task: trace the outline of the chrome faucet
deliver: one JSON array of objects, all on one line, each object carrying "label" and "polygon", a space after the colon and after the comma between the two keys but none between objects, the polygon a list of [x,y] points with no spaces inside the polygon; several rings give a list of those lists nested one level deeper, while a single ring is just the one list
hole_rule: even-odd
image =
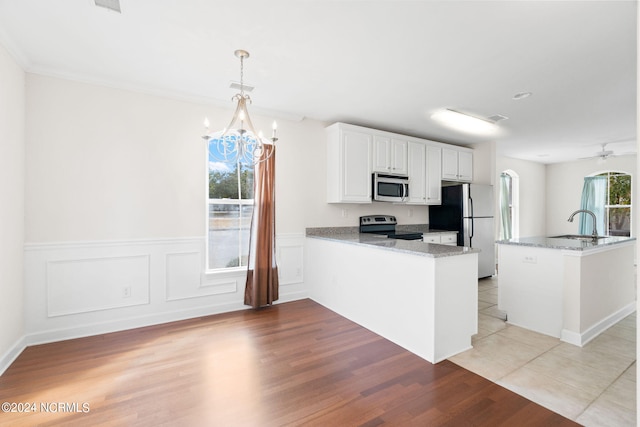
[{"label": "chrome faucet", "polygon": [[595,214],[592,211],[588,210],[580,209],[582,210],[577,210],[571,214],[569,218],[568,217],[568,222],[573,222],[573,220],[574,216],[578,213],[587,213],[591,215],[593,220],[593,227],[592,236],[595,240],[597,237],[597,222]]}]

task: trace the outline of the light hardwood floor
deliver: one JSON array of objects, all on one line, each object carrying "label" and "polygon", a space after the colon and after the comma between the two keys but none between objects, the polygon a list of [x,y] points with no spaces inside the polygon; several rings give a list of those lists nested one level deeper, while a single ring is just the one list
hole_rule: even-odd
[{"label": "light hardwood floor", "polygon": [[349,426],[403,425],[455,426],[504,426],[577,425],[571,421],[449,361],[433,365],[308,299],[255,311],[249,310],[27,348],[0,378],[0,402],[33,403],[62,403],[73,410],[76,403],[79,412],[44,412],[40,409],[30,413],[0,413],[0,425],[127,426],[277,426],[288,425]]}]

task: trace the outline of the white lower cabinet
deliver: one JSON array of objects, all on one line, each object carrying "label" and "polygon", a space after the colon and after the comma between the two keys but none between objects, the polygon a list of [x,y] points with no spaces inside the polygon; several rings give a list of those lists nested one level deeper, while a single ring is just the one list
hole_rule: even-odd
[{"label": "white lower cabinet", "polygon": [[457,233],[453,232],[449,233],[444,233],[437,232],[433,233],[423,233],[423,241],[427,243],[431,243],[442,244],[452,246],[457,246]]}]

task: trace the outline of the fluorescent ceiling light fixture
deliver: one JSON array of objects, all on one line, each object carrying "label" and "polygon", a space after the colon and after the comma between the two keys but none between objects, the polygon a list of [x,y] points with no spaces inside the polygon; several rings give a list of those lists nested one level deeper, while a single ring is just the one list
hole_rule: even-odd
[{"label": "fluorescent ceiling light fixture", "polygon": [[494,122],[469,115],[450,109],[443,109],[431,115],[431,118],[446,126],[459,131],[475,134],[486,135],[497,133],[498,128]]}]

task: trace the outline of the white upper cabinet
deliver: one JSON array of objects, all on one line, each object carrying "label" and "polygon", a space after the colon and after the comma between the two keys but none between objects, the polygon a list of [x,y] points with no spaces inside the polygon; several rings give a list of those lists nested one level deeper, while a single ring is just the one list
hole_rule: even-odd
[{"label": "white upper cabinet", "polygon": [[441,203],[441,147],[421,142],[408,141],[408,175],[410,180],[409,189],[409,195],[407,203],[428,205]]},{"label": "white upper cabinet", "polygon": [[471,149],[383,131],[342,123],[335,123],[327,128],[327,203],[372,203],[372,172],[409,175],[409,195],[405,203],[411,204],[428,205],[441,204],[441,181],[473,181],[473,153]]},{"label": "white upper cabinet", "polygon": [[371,190],[372,134],[361,131],[356,127],[338,123],[327,127],[327,203],[371,203]]},{"label": "white upper cabinet", "polygon": [[427,168],[426,182],[427,196],[427,204],[441,204],[442,200],[441,183],[442,148],[438,146],[427,145],[426,149],[427,161],[426,160]]},{"label": "white upper cabinet", "polygon": [[408,172],[408,142],[405,140],[397,139],[379,135],[375,135],[373,141],[374,148],[373,165],[373,171],[392,174],[399,174],[406,175]]},{"label": "white upper cabinet", "polygon": [[462,148],[442,148],[442,180],[455,181],[472,181],[473,175],[473,155],[471,150]]},{"label": "white upper cabinet", "polygon": [[407,201],[410,204],[427,204],[427,165],[426,144],[418,142],[408,142],[408,165],[409,187],[409,195]]}]

